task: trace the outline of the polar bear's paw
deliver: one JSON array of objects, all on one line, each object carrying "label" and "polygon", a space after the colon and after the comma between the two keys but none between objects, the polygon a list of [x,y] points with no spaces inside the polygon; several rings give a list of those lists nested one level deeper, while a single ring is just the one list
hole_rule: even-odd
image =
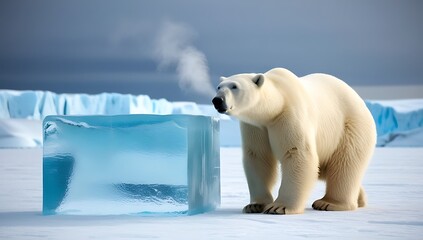
[{"label": "polar bear's paw", "polygon": [[243,213],[262,213],[264,210],[264,206],[265,208],[266,204],[260,203],[253,203],[246,205],[243,209]]},{"label": "polar bear's paw", "polygon": [[313,209],[317,210],[326,211],[345,211],[354,210],[358,207],[353,204],[335,204],[328,201],[324,199],[318,199],[320,200],[316,200],[312,205]]}]

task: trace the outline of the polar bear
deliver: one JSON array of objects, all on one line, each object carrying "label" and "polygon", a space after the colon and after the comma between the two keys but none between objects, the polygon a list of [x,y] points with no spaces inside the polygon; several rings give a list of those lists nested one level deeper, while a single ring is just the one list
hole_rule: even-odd
[{"label": "polar bear", "polygon": [[[222,77],[215,96],[212,101],[218,112],[230,115],[240,120],[244,168],[250,193],[250,203],[242,209],[244,213],[291,214],[298,214],[304,212],[306,202],[317,179],[326,180],[326,192],[323,198],[315,201],[312,206],[316,210],[338,211],[353,210],[366,205],[366,198],[361,182],[376,144],[376,129],[374,121],[364,102],[355,91],[342,81],[328,74],[313,74],[302,77],[298,77],[287,69],[275,68],[263,74],[238,74],[227,78]],[[278,175],[279,163],[282,171],[281,183],[277,199],[273,199],[271,192]]]}]

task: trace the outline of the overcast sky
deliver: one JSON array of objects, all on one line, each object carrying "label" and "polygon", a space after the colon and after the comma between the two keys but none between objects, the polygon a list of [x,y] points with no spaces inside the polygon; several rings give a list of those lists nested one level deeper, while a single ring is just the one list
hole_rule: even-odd
[{"label": "overcast sky", "polygon": [[244,72],[264,72],[274,67],[286,67],[300,76],[315,72],[325,72],[337,76],[353,86],[370,85],[423,85],[423,1],[372,0],[346,1],[203,1],[194,0],[182,1],[109,1],[101,0],[43,1],[1,0],[0,5],[0,89],[36,89],[60,92],[74,92],[97,93],[105,91],[138,94],[147,94],[155,98],[165,97],[171,100],[188,100],[208,103],[210,97],[180,89],[178,82],[178,60],[163,65],[157,54],[157,43],[164,26],[168,23],[180,26],[183,30],[181,44],[196,50],[206,58],[212,85],[217,85],[218,77]]}]

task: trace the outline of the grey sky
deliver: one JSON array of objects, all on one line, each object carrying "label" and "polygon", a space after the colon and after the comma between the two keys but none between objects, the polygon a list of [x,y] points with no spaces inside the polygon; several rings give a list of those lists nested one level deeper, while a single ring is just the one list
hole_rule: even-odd
[{"label": "grey sky", "polygon": [[165,97],[171,100],[191,100],[208,103],[208,98],[181,91],[176,81],[177,77],[174,68],[158,69],[158,63],[154,57],[154,40],[163,21],[172,21],[185,25],[195,33],[193,45],[207,56],[210,74],[216,85],[218,76],[246,72],[263,72],[279,66],[288,68],[299,76],[315,72],[323,72],[335,75],[352,85],[423,85],[423,1],[417,1],[242,1],[106,1],[102,0],[88,1],[42,1],[2,0],[0,6],[0,88],[52,90],[58,92],[83,92],[94,93],[106,91],[139,94],[148,94],[155,98]]}]

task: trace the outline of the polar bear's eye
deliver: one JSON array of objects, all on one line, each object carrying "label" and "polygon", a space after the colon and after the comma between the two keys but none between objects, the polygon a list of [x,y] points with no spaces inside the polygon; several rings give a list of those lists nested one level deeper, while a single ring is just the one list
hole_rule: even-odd
[{"label": "polar bear's eye", "polygon": [[236,85],[232,85],[231,88],[232,89],[237,89],[237,86]]},{"label": "polar bear's eye", "polygon": [[218,85],[217,90],[220,90],[221,87],[219,86]]}]

